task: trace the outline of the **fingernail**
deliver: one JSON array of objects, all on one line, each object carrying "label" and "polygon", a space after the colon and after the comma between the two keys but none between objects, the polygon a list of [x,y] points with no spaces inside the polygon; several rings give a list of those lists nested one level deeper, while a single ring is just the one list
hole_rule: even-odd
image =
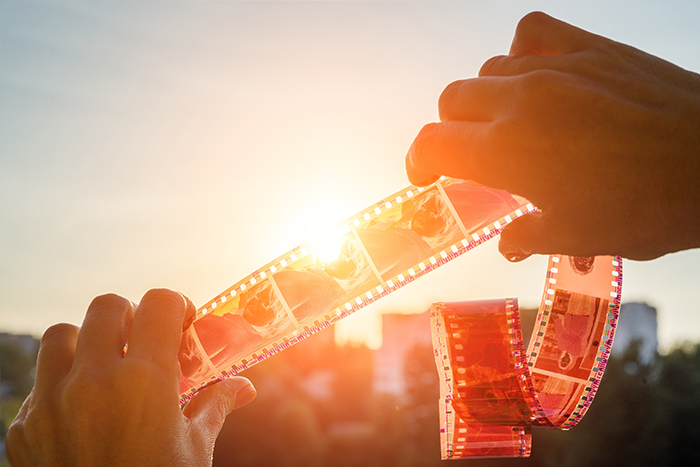
[{"label": "fingernail", "polygon": [[234,408],[235,409],[242,407],[253,401],[257,395],[257,391],[255,389],[252,385],[248,385],[236,393],[236,399],[235,403]]},{"label": "fingernail", "polygon": [[510,262],[519,262],[524,260],[533,254],[515,246],[511,246],[505,251],[501,251],[502,256],[503,256]]}]

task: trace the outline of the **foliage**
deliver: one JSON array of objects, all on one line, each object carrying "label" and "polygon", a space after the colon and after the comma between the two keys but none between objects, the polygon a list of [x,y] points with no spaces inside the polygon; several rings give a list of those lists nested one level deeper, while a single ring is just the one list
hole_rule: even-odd
[{"label": "foliage", "polygon": [[[330,341],[314,337],[248,370],[245,375],[253,381],[259,391],[257,400],[229,416],[218,441],[214,457],[214,466],[262,466],[413,467],[446,466],[439,458],[437,374],[430,346],[417,346],[410,351],[403,371],[407,383],[404,395],[378,394],[372,391],[372,352],[366,348],[335,348]],[[496,459],[453,461],[448,465],[491,466],[616,466],[621,465],[650,466],[700,465],[700,386],[700,344],[685,344],[645,366],[639,362],[637,350],[633,345],[624,356],[611,359],[593,405],[581,423],[570,431],[534,429],[532,457],[525,459]],[[3,421],[9,424],[28,391],[25,376],[34,365],[34,355],[27,360],[10,347],[0,347],[0,360],[4,381],[23,394],[3,399],[0,407]]]},{"label": "foliage", "polygon": [[[24,400],[33,387],[33,376],[36,359],[36,353],[27,352],[18,342],[8,340],[0,342],[0,396],[0,443],[4,439],[7,429],[18,412]],[[0,467],[8,465],[4,456],[0,455]],[[0,454],[5,451],[0,450]]]},{"label": "foliage", "polygon": [[[411,351],[404,372],[408,382],[405,397],[382,394],[369,394],[355,383],[351,388],[338,385],[331,399],[323,401],[304,396],[291,390],[292,384],[288,381],[274,402],[257,379],[275,379],[274,374],[265,372],[263,363],[247,375],[260,389],[260,399],[230,416],[215,452],[215,466],[331,465],[338,466],[446,466],[439,458],[439,442],[437,418],[437,378],[431,348],[417,347]],[[700,429],[694,421],[700,419],[700,344],[681,346],[647,366],[640,364],[636,347],[632,345],[624,356],[611,359],[596,399],[583,421],[570,431],[534,429],[532,457],[525,459],[484,459],[464,461],[451,461],[448,465],[491,466],[617,466],[621,465],[652,466],[700,465]],[[337,381],[353,382],[355,371],[360,371],[356,378],[366,384],[367,368],[356,361],[350,365],[340,361],[329,369],[343,374]],[[369,416],[364,425],[355,419],[354,429],[339,429],[348,418],[347,407]],[[303,402],[307,408],[284,420],[278,414],[287,404]],[[224,454],[224,445],[235,446]],[[285,445],[283,454],[275,447]],[[302,460],[300,451],[310,455]]]},{"label": "foliage", "polygon": [[28,352],[21,347],[18,343],[11,341],[4,341],[0,343],[0,381],[5,388],[14,396],[27,396],[33,385],[33,369],[35,365],[36,355]]}]

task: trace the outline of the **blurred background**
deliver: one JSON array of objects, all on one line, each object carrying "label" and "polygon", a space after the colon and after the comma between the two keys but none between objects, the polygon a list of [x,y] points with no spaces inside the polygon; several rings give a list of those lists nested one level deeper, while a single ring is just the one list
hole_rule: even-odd
[{"label": "blurred background", "polygon": [[[695,422],[700,416],[700,345],[685,343],[662,355],[657,352],[656,309],[644,303],[623,304],[613,352],[597,396],[582,422],[570,431],[533,428],[532,454],[530,458],[441,461],[439,444],[438,377],[433,357],[428,313],[382,315],[384,345],[375,351],[364,345],[336,345],[331,331],[324,331],[243,373],[254,382],[259,395],[254,402],[230,414],[218,439],[214,455],[214,467],[235,466],[265,467],[274,466],[439,466],[448,463],[491,466],[696,466],[700,457],[700,430]],[[0,367],[2,371],[0,427],[5,430],[31,386],[37,340],[28,336],[0,334]],[[536,309],[521,310],[524,336],[529,336],[535,321]]]},{"label": "blurred background", "polygon": [[[475,76],[484,60],[507,52],[517,21],[530,10],[542,10],[591,31],[633,45],[692,70],[699,70],[700,8],[695,2],[611,1],[569,2],[544,1],[304,2],[130,1],[36,2],[0,1],[0,331],[4,332],[0,371],[2,420],[10,421],[31,382],[35,338],[59,320],[79,324],[91,298],[112,291],[136,301],[152,286],[179,289],[200,305],[261,265],[408,183],[403,170],[403,156],[422,125],[437,119],[437,97],[450,81]],[[217,452],[217,464],[269,465],[299,462],[422,465],[438,459],[435,377],[429,350],[416,343],[415,366],[406,367],[389,337],[391,316],[418,316],[434,301],[516,296],[526,309],[538,306],[547,258],[532,258],[515,266],[501,259],[492,241],[282,355],[249,371],[261,394],[257,403],[236,413]],[[674,378],[679,374],[697,375],[697,351],[692,343],[700,341],[700,307],[693,292],[699,281],[700,250],[669,255],[651,262],[625,262],[623,302],[647,303],[655,309],[655,359],[639,363],[634,352],[611,365],[596,403],[582,425],[570,433],[535,434],[532,463],[543,453],[557,453],[558,465],[591,455],[630,455],[633,446],[682,453],[676,442],[697,438],[690,426],[670,422],[678,414],[692,421],[694,393]],[[379,367],[410,376],[411,383],[392,392],[376,380]],[[682,378],[691,387],[696,376]]]}]

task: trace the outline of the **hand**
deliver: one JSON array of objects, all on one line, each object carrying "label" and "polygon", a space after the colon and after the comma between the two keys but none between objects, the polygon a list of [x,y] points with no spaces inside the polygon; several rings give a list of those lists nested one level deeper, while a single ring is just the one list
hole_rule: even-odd
[{"label": "hand", "polygon": [[[47,330],[42,339],[38,357],[35,386],[9,430],[7,441],[7,454],[12,466],[200,466],[211,465],[215,440],[228,413],[254,399],[255,391],[247,379],[238,377],[226,380],[206,388],[195,395],[181,412],[179,405],[178,385],[180,370],[177,358],[184,317],[194,311],[192,303],[181,294],[163,289],[148,291],[138,306],[116,294],[97,297],[89,307],[81,329],[69,324],[55,325]],[[128,336],[128,351],[123,352]]]},{"label": "hand", "polygon": [[530,13],[519,22],[509,55],[495,57],[484,63],[477,78],[450,83],[439,99],[440,123],[428,124],[420,131],[405,160],[409,177],[414,184],[426,184],[442,174],[472,180],[526,197],[542,211],[516,220],[502,232],[499,249],[510,261],[521,260],[533,253],[561,253],[575,256],[620,255],[634,259],[650,259],[672,252],[700,246],[700,76],[633,48],[590,33],[540,13]]}]

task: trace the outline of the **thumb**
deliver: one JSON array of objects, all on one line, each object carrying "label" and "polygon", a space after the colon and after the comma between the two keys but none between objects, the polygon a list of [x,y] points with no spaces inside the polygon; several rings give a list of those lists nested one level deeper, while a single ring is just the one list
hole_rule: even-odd
[{"label": "thumb", "polygon": [[601,37],[540,12],[535,11],[528,14],[521,19],[517,26],[509,54],[530,55],[561,55],[575,52],[585,49]]},{"label": "thumb", "polygon": [[500,236],[499,245],[499,251],[509,262],[518,262],[523,260],[534,254],[547,254],[564,253],[559,251],[560,247],[552,238],[550,234],[551,230],[550,223],[547,216],[541,212],[535,212],[516,219],[504,229]]},{"label": "thumb", "polygon": [[198,392],[188,403],[183,410],[183,414],[188,418],[192,429],[198,431],[206,440],[211,442],[212,447],[222,427],[226,417],[230,412],[247,404],[255,398],[257,393],[252,384],[247,378],[239,377],[232,377],[207,387]]}]

